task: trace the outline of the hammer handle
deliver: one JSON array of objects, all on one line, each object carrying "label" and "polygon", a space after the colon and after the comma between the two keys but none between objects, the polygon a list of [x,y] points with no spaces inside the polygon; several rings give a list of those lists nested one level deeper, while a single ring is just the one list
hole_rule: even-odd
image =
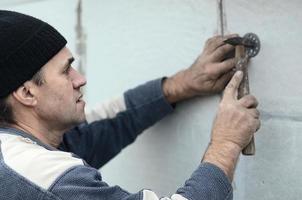
[{"label": "hammer handle", "polygon": [[[246,55],[245,51],[245,47],[241,45],[238,45],[237,47],[236,45],[235,56],[237,62],[236,66],[236,70],[241,70],[243,73],[243,79],[239,87],[238,92],[238,98],[242,98],[244,96],[249,94],[250,93],[249,88],[248,68],[248,60],[250,59],[244,59]],[[242,150],[242,154],[245,155],[255,155],[255,147],[254,136],[253,136],[249,144]],[[238,60],[244,60],[246,61],[240,64],[239,64]]]}]

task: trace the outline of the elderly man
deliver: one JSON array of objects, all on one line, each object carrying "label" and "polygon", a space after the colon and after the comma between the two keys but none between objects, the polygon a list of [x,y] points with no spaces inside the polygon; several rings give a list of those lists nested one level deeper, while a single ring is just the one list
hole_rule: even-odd
[{"label": "elderly man", "polygon": [[60,200],[74,199],[81,200],[115,199],[156,200],[157,196],[153,191],[145,189],[132,194],[117,186],[110,186],[104,182],[98,169],[134,140],[141,132],[173,111],[176,103],[192,97],[218,92],[226,88],[213,126],[211,140],[201,163],[184,184],[171,198],[175,200],[232,199],[232,190],[231,183],[237,160],[241,151],[249,141],[260,125],[257,101],[252,95],[237,99],[237,90],[243,75],[238,71],[233,77],[234,58],[226,59],[225,54],[234,48],[223,43],[225,38],[217,36],[208,40],[202,53],[191,67],[179,72],[171,77],[154,80],[130,90],[107,106],[96,108],[90,115],[88,122],[84,113],[85,102],[79,89],[86,84],[86,79],[71,66],[74,59],[66,44],[64,37],[48,24],[30,16],[14,12],[1,10],[0,15],[0,124],[0,164],[0,199],[14,199],[31,200],[35,199]]}]

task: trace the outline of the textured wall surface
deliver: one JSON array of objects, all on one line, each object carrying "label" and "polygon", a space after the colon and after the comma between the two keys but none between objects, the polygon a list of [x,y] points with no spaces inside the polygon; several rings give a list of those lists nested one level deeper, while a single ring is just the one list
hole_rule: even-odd
[{"label": "textured wall surface", "polygon": [[[261,53],[252,61],[249,69],[251,92],[259,98],[262,117],[262,127],[256,136],[256,157],[241,157],[237,168],[234,184],[234,200],[266,200],[301,199],[302,154],[301,150],[302,138],[301,134],[302,126],[302,67],[300,63],[302,48],[302,27],[302,4],[300,0],[285,1],[279,0],[272,1],[258,0],[230,0],[225,2],[228,31],[242,34],[253,32],[259,35],[262,43]],[[217,2],[212,0],[197,1],[193,0],[127,0],[84,0],[84,22],[87,35],[87,73],[88,77],[87,98],[90,105],[118,94],[147,80],[171,74],[190,65],[199,54],[206,39],[217,32],[218,22]],[[198,98],[178,105],[174,113],[147,131],[132,145],[127,148],[115,159],[101,169],[104,180],[111,184],[118,184],[132,193],[144,188],[151,188],[162,196],[174,193],[177,188],[182,185],[199,163],[208,142],[212,123],[220,96]],[[49,0],[36,3],[31,3],[4,7],[28,13],[42,18],[55,25],[69,39],[69,47],[74,50],[75,35],[74,31],[76,2],[72,0]]]}]

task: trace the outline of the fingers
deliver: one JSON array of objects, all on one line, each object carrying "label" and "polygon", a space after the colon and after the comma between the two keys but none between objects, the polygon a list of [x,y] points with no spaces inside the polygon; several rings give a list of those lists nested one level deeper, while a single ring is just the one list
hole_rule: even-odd
[{"label": "fingers", "polygon": [[255,119],[259,119],[260,115],[260,112],[255,108],[251,109],[248,109],[248,113]]},{"label": "fingers", "polygon": [[224,93],[224,98],[228,98],[237,99],[238,89],[241,82],[243,78],[243,72],[241,71],[237,71],[232,78],[226,87]]},{"label": "fingers", "polygon": [[207,40],[206,45],[206,49],[208,53],[212,53],[213,52],[220,46],[224,44],[224,38],[220,35],[216,36],[215,36]]},{"label": "fingers", "polygon": [[231,79],[235,72],[234,71],[230,71],[224,74],[216,81],[216,85],[217,91],[222,91],[224,89],[227,84]]},{"label": "fingers", "polygon": [[260,129],[261,125],[261,121],[258,119],[253,119],[252,122],[254,128],[253,131],[254,133],[258,131]]},{"label": "fingers", "polygon": [[224,41],[225,40],[229,38],[236,37],[239,35],[237,34],[232,34],[224,36],[223,37],[220,35],[215,36],[207,40],[206,45],[206,50],[210,53],[214,52],[217,48],[225,44]]},{"label": "fingers", "polygon": [[215,62],[219,62],[224,59],[226,55],[233,50],[234,50],[235,46],[228,44],[224,44],[224,45],[217,47],[211,56],[212,61]]},{"label": "fingers", "polygon": [[243,106],[247,108],[256,108],[258,106],[258,102],[256,98],[252,95],[247,95],[243,97],[239,100],[239,103]]},{"label": "fingers", "polygon": [[215,79],[221,76],[229,71],[236,65],[236,61],[235,58],[228,59],[221,62],[225,57],[226,59],[226,55],[234,50],[234,46],[227,44],[223,42],[228,38],[237,36],[237,34],[233,34],[224,37],[220,36],[216,36],[208,40],[206,50],[209,54],[209,60],[211,63],[211,73]]},{"label": "fingers", "polygon": [[260,129],[261,125],[261,121],[258,119],[256,123],[256,128],[255,132],[256,132]]},{"label": "fingers", "polygon": [[212,68],[213,72],[216,76],[217,77],[219,77],[228,72],[233,68],[235,67],[236,63],[236,59],[234,58],[226,60],[225,61],[213,64]]}]

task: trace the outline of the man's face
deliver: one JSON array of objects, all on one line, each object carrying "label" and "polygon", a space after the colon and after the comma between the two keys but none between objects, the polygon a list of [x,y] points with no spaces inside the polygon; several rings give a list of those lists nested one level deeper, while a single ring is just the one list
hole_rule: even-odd
[{"label": "man's face", "polygon": [[65,47],[44,66],[43,66],[42,70],[44,82],[41,86],[37,86],[36,90],[35,95],[37,99],[37,104],[35,108],[35,111],[39,119],[40,119],[47,123],[48,126],[55,128],[60,128],[67,129],[85,120],[85,116],[84,111],[85,103],[82,99],[82,95],[79,89],[87,83],[84,77],[74,69],[71,65],[73,58],[69,50]]}]

